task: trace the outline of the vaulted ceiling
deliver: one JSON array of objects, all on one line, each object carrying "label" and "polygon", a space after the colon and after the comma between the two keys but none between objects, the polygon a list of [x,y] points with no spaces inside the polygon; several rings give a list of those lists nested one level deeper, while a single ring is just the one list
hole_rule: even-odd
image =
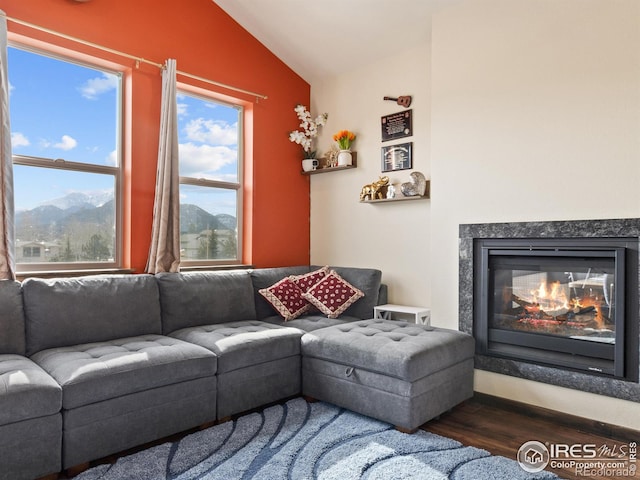
[{"label": "vaulted ceiling", "polygon": [[431,16],[435,12],[461,0],[212,0],[305,80],[310,83],[323,77],[332,75],[391,56],[418,43],[428,40],[431,34]]}]

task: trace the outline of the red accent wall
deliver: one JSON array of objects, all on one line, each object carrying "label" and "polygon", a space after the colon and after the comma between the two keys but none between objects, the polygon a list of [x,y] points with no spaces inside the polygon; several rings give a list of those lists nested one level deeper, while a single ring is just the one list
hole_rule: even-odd
[{"label": "red accent wall", "polygon": [[[244,198],[244,222],[245,262],[261,267],[301,264],[309,264],[309,177],[300,175],[301,147],[288,141],[288,133],[299,125],[293,109],[298,102],[309,106],[310,86],[239,25],[211,0],[131,0],[127,1],[95,0],[83,3],[70,0],[3,0],[0,7],[9,16],[161,64],[168,58],[177,59],[177,70],[266,95],[270,98],[256,102],[253,97],[210,86],[178,76],[178,81],[239,97],[247,102],[246,114],[247,120],[244,172],[247,186]],[[149,247],[155,185],[160,110],[161,76],[158,68],[108,54],[54,37],[8,21],[9,31],[103,58],[127,67],[125,95],[124,157],[125,177],[124,228],[124,266],[144,271]]]}]

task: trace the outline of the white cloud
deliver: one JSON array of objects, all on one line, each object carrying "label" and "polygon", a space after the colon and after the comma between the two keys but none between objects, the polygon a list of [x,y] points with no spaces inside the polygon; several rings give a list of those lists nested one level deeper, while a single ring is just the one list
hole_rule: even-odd
[{"label": "white cloud", "polygon": [[236,145],[238,140],[237,123],[231,124],[222,121],[206,120],[203,117],[189,121],[185,127],[185,131],[189,140],[216,145]]},{"label": "white cloud", "polygon": [[111,74],[103,73],[103,76],[90,79],[83,85],[79,89],[83,97],[92,100],[96,99],[100,95],[116,88],[118,83],[118,76]]},{"label": "white cloud", "polygon": [[30,145],[30,143],[28,139],[24,134],[18,132],[15,132],[11,133],[11,143],[13,148],[28,146]]},{"label": "white cloud", "polygon": [[114,150],[113,151],[109,153],[105,160],[105,164],[109,166],[117,166],[117,152],[118,151]]},{"label": "white cloud", "polygon": [[[180,164],[181,164],[180,174],[197,178],[211,178],[211,174],[218,171],[225,166],[233,163],[237,161],[237,150],[225,146],[195,145],[191,142],[179,145]],[[216,174],[216,179],[220,176]]]},{"label": "white cloud", "polygon": [[187,115],[188,104],[182,103],[177,103],[177,115],[179,116],[183,116]]},{"label": "white cloud", "polygon": [[61,141],[57,143],[53,144],[53,147],[67,151],[72,149],[76,147],[77,145],[77,141],[72,137],[68,135],[63,135]]}]

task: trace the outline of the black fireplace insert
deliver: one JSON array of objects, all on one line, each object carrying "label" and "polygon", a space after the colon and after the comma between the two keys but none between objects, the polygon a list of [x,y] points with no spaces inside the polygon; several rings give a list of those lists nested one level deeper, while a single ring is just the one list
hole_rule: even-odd
[{"label": "black fireplace insert", "polygon": [[589,238],[485,239],[474,239],[474,333],[479,354],[512,359],[634,381],[638,379],[638,338],[631,332],[637,324],[638,284],[637,238]]}]

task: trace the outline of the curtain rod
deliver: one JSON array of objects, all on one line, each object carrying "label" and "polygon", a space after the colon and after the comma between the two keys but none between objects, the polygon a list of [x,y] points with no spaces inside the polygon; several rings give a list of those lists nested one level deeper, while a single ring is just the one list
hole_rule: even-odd
[{"label": "curtain rod", "polygon": [[[15,18],[8,16],[3,11],[0,15],[13,22],[31,28],[56,36],[100,50],[134,60],[138,63],[144,63],[162,69],[164,68],[164,64],[157,63],[143,58],[132,55],[91,42],[84,40],[65,34]],[[266,100],[268,96],[229,85],[177,70],[176,74],[230,90],[248,95],[255,96],[257,101],[260,99]]]}]

